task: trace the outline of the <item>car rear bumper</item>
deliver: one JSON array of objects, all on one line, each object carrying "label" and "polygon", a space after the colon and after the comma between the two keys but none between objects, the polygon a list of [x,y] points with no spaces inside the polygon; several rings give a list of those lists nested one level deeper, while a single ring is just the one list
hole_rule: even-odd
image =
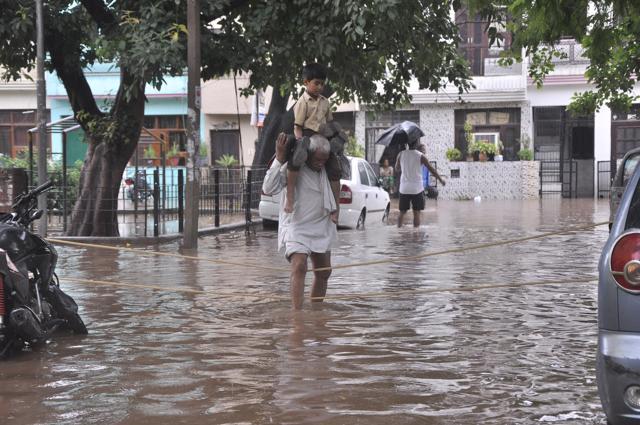
[{"label": "car rear bumper", "polygon": [[598,392],[608,419],[613,425],[622,424],[635,424],[640,423],[640,410],[631,409],[624,401],[624,394],[627,388],[632,385],[640,385],[640,333],[622,332],[617,332],[600,329],[598,341],[597,364],[597,372]]},{"label": "car rear bumper", "polygon": [[277,203],[264,200],[260,200],[258,211],[260,217],[264,220],[279,221],[279,204]]}]

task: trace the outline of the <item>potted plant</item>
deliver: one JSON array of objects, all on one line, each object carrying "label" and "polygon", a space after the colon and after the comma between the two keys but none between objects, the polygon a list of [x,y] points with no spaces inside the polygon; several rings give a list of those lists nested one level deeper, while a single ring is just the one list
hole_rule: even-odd
[{"label": "potted plant", "polygon": [[528,148],[523,148],[519,150],[517,154],[520,160],[523,161],[529,161],[533,160],[534,155],[532,150]]},{"label": "potted plant", "polygon": [[149,145],[144,149],[143,154],[144,159],[146,159],[147,165],[153,166],[155,158],[156,159],[157,159],[157,155],[155,150],[152,145]]},{"label": "potted plant", "polygon": [[523,161],[529,161],[533,160],[534,156],[532,149],[530,147],[530,141],[529,136],[525,134],[522,138],[521,147],[517,154],[520,160]]},{"label": "potted plant", "polygon": [[169,160],[169,164],[172,166],[177,166],[179,161],[179,150],[178,148],[175,144],[170,147],[166,154],[166,158]]},{"label": "potted plant", "polygon": [[456,148],[451,148],[446,151],[446,156],[449,161],[458,161],[462,158],[462,154],[460,150]]}]

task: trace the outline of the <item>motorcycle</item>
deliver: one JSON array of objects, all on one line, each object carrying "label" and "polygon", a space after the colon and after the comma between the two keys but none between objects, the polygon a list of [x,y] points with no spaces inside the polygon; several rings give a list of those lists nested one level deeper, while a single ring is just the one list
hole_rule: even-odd
[{"label": "motorcycle", "polygon": [[16,198],[10,213],[0,216],[0,359],[29,346],[34,347],[44,343],[58,328],[66,328],[77,334],[87,334],[87,328],[78,313],[78,307],[74,300],[60,289],[59,280],[55,272],[58,255],[54,246],[38,235],[31,232],[29,226],[41,217],[44,211],[37,209],[37,196],[51,189],[54,184],[50,181]]},{"label": "motorcycle", "polygon": [[146,173],[143,171],[138,171],[133,179],[130,177],[125,179],[126,191],[126,195],[129,200],[136,202],[144,202],[148,199],[152,197],[152,190],[149,186],[146,180]]}]

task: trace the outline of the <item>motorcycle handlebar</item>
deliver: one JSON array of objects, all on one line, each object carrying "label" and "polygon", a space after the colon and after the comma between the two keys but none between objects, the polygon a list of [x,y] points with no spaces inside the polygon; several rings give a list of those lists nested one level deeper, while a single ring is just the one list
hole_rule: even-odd
[{"label": "motorcycle handlebar", "polygon": [[53,181],[49,180],[47,181],[41,185],[33,189],[29,195],[35,197],[39,196],[42,193],[53,187]]},{"label": "motorcycle handlebar", "polygon": [[26,202],[30,202],[33,198],[34,199],[41,194],[46,191],[53,187],[53,183],[50,179],[48,181],[37,187],[25,194],[18,198],[18,200],[13,204],[14,208]]}]

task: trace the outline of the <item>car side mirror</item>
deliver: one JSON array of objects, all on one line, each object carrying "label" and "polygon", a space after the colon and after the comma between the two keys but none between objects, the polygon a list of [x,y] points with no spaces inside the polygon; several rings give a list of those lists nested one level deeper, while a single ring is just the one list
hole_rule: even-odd
[{"label": "car side mirror", "polygon": [[376,181],[376,186],[378,187],[382,187],[383,185],[383,181],[382,177],[378,177]]}]

